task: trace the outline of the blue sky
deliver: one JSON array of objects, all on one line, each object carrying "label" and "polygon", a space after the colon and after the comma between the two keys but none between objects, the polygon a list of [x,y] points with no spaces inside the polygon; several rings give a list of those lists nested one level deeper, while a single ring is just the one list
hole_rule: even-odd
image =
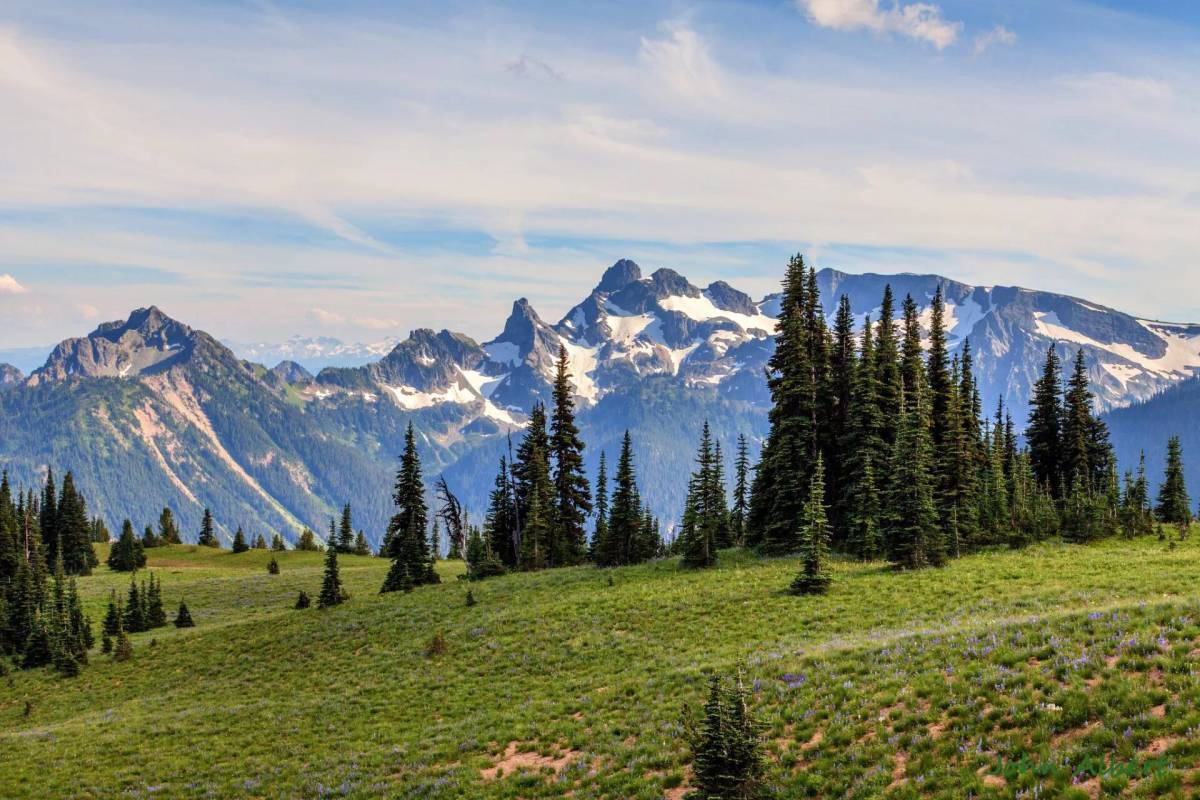
[{"label": "blue sky", "polygon": [[8,0],[0,18],[0,320],[0,348],[53,342],[150,303],[226,339],[279,339],[298,332],[369,341],[423,326],[452,327],[484,340],[497,332],[513,298],[527,295],[545,317],[555,319],[589,290],[605,266],[620,257],[677,269],[699,283],[723,278],[757,295],[774,289],[787,254],[801,249],[819,264],[854,271],[934,271],[973,283],[1022,285],[1071,293],[1150,317],[1200,321],[1200,285],[1194,263],[1200,243],[1200,6],[1185,3],[820,0],[601,3],[543,2],[73,2]]}]

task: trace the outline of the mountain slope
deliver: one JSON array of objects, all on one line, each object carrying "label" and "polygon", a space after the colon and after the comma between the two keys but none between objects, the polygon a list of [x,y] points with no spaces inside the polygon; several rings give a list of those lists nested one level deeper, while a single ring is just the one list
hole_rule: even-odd
[{"label": "mountain slope", "polygon": [[305,524],[322,530],[325,519],[348,498],[355,498],[373,518],[385,514],[388,470],[321,430],[304,414],[261,380],[261,371],[241,361],[207,334],[189,328],[152,308],[136,310],[127,321],[102,324],[90,336],[64,341],[23,385],[5,393],[0,401],[0,456],[19,481],[29,481],[47,464],[73,471],[95,514],[132,514],[139,525],[154,519],[164,504],[173,508],[187,532],[197,529],[204,507],[212,508],[223,536],[241,524],[252,534],[280,532],[292,539]]}]

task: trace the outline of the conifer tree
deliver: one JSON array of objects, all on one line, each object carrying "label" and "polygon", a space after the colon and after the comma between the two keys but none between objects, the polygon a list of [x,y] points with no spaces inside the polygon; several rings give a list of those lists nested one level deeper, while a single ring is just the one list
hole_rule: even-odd
[{"label": "conifer tree", "polygon": [[519,555],[518,550],[516,509],[506,457],[502,455],[499,461],[499,468],[489,500],[489,504],[484,519],[483,533],[488,549],[508,568],[517,568]]},{"label": "conifer tree", "polygon": [[160,515],[158,525],[158,537],[162,544],[167,545],[182,544],[182,538],[178,527],[175,521],[173,513],[169,507],[164,507]]},{"label": "conifer tree", "polygon": [[[715,451],[707,421],[703,424],[701,440],[696,458],[697,468],[692,477],[689,488],[687,505],[690,509],[690,516],[686,514],[680,537],[681,562],[685,567],[698,568],[709,567],[716,563],[716,554],[723,530],[728,531],[728,522],[723,487],[719,487],[719,476]],[[772,528],[773,532],[791,528]],[[776,540],[769,538],[767,544],[771,545]]]},{"label": "conifer tree", "polygon": [[697,796],[706,800],[757,800],[763,796],[762,782],[765,766],[761,743],[761,729],[751,716],[748,705],[748,693],[739,675],[731,687],[727,688],[719,677],[711,677],[709,697],[703,709],[703,719],[696,721],[688,708],[684,712],[683,729],[692,754],[692,774]]},{"label": "conifer tree", "polygon": [[281,552],[286,551],[287,547],[285,542],[281,535],[277,533],[275,533],[272,538],[270,550],[277,552]]},{"label": "conifer tree", "polygon": [[56,533],[62,548],[63,567],[66,573],[72,575],[89,575],[98,562],[91,543],[91,531],[84,498],[77,492],[72,472],[68,471],[64,477],[56,515]]},{"label": "conifer tree", "polygon": [[353,555],[364,556],[371,556],[371,550],[369,545],[362,530],[359,530],[356,535],[353,551]]},{"label": "conifer tree", "polygon": [[590,487],[584,471],[583,453],[584,447],[575,419],[573,388],[568,370],[568,356],[565,346],[560,343],[553,390],[554,409],[550,429],[550,443],[554,464],[553,478],[555,499],[554,522],[550,558],[551,566],[578,564],[584,559],[586,552],[586,538],[585,523],[592,510]]},{"label": "conifer tree", "polygon": [[1168,443],[1167,459],[1164,480],[1159,491],[1156,512],[1159,521],[1186,527],[1191,523],[1190,501],[1185,481],[1181,441],[1178,436],[1172,436]]},{"label": "conifer tree", "polygon": [[161,594],[161,582],[151,574],[145,594],[145,619],[147,630],[166,626],[166,617]]},{"label": "conifer tree", "polygon": [[551,442],[547,432],[545,409],[540,402],[532,409],[524,438],[518,448],[516,458],[511,467],[516,490],[516,500],[520,522],[518,561],[523,569],[540,569],[550,564],[550,538],[554,529],[555,495],[551,472],[550,454]]},{"label": "conifer tree", "polygon": [[823,460],[819,457],[811,483],[809,496],[805,506],[804,524],[801,548],[801,571],[791,584],[790,592],[797,595],[808,594],[822,594],[828,591],[831,580],[828,563],[829,535],[826,511]]},{"label": "conifer tree", "polygon": [[145,631],[147,622],[145,600],[141,591],[135,579],[131,578],[130,586],[124,610],[123,630],[134,633]]},{"label": "conifer tree", "polygon": [[119,601],[116,596],[115,590],[110,590],[110,599],[107,607],[107,611],[102,623],[102,631],[106,636],[114,637],[118,634],[122,627],[124,618],[123,609]]},{"label": "conifer tree", "polygon": [[268,573],[272,575],[276,575],[280,574],[280,568],[278,562],[273,556],[267,564],[267,569]]},{"label": "conifer tree", "polygon": [[141,538],[141,542],[144,549],[150,549],[158,546],[159,542],[154,530],[150,525],[146,525]]},{"label": "conifer tree", "polygon": [[301,610],[309,608],[311,604],[310,598],[304,590],[300,590],[297,600],[294,606],[295,610]]},{"label": "conifer tree", "polygon": [[213,519],[210,509],[206,508],[203,515],[201,530],[198,536],[197,544],[201,546],[213,547],[214,548],[219,547],[219,542],[216,536]]},{"label": "conifer tree", "polygon": [[353,552],[354,540],[354,534],[351,505],[347,502],[343,508],[342,512],[336,540],[336,546],[340,553],[345,554],[349,554]]},{"label": "conifer tree", "polygon": [[770,429],[764,444],[752,487],[747,536],[749,543],[771,552],[786,551],[795,541],[810,469],[818,449],[818,376],[811,358],[813,347],[809,340],[815,326],[810,323],[811,314],[808,276],[802,256],[796,255],[790,261],[784,278],[780,312],[777,324],[776,349],[768,363],[768,386],[773,402],[769,415]]},{"label": "conifer tree", "polygon": [[894,315],[894,297],[891,286],[887,284],[881,301],[880,316],[877,324],[875,341],[876,389],[880,428],[879,433],[880,452],[874,455],[873,462],[878,468],[890,463],[902,413],[901,399],[903,392],[903,383],[899,366],[900,362]]},{"label": "conifer tree", "polygon": [[640,496],[636,482],[632,452],[632,439],[630,433],[625,431],[615,476],[609,523],[607,544],[598,555],[598,563],[602,566],[617,566],[629,563],[631,544],[640,527]]},{"label": "conifer tree", "polygon": [[914,393],[902,392],[903,413],[891,462],[893,473],[889,491],[885,533],[886,548],[889,560],[898,568],[911,569],[941,564],[942,560],[942,537],[939,529],[930,470],[928,427],[925,417],[923,382],[914,381]]},{"label": "conifer tree", "polygon": [[[113,655],[114,661],[121,662],[131,660],[133,653],[132,643],[126,631],[123,630],[119,632]],[[185,626],[176,626],[180,628]]]},{"label": "conifer tree", "polygon": [[878,374],[871,321],[869,316],[865,319],[851,396],[851,406],[843,448],[842,506],[844,510],[841,529],[836,532],[835,538],[844,544],[846,550],[859,559],[870,560],[882,555],[880,504],[874,461],[883,449],[878,394]]},{"label": "conifer tree", "polygon": [[746,538],[746,523],[749,510],[749,479],[750,465],[747,440],[744,434],[739,434],[735,462],[735,472],[733,502],[730,513],[730,529],[735,545],[739,547],[744,546]]},{"label": "conifer tree", "polygon": [[1044,487],[1054,498],[1059,499],[1063,496],[1062,485],[1063,477],[1061,456],[1062,452],[1062,441],[1061,366],[1055,345],[1050,345],[1042,375],[1034,387],[1028,427],[1026,434],[1034,476],[1039,486]]},{"label": "conifer tree", "polygon": [[176,617],[173,622],[174,627],[179,628],[188,628],[195,627],[195,623],[185,602],[182,599],[178,608]]},{"label": "conifer tree", "polygon": [[111,534],[104,521],[101,517],[97,516],[92,519],[90,526],[91,540],[94,543],[108,543],[111,538]]},{"label": "conifer tree", "polygon": [[[328,546],[326,550],[322,587],[318,599],[318,607],[323,609],[341,604],[348,598],[340,579],[337,557],[337,546]],[[386,582],[383,591],[390,591]],[[402,563],[396,560],[393,565],[393,570],[396,563]]]},{"label": "conifer tree", "polygon": [[1082,348],[1077,352],[1073,370],[1064,399],[1062,414],[1061,449],[1059,455],[1063,480],[1068,481],[1087,492],[1095,489],[1090,454],[1090,441],[1092,421],[1091,401]]},{"label": "conifer tree", "polygon": [[428,514],[420,460],[416,447],[414,428],[410,422],[406,432],[405,446],[395,484],[394,500],[397,510],[389,525],[386,537],[387,549],[383,554],[392,559],[393,565],[381,591],[386,592],[401,588],[406,581],[414,585],[439,582],[434,566],[435,554],[430,554],[426,537]]},{"label": "conifer tree", "polygon": [[147,562],[142,543],[135,535],[131,521],[126,519],[123,523],[121,536],[111,549],[106,563],[109,568],[115,571],[135,571],[144,567]]},{"label": "conifer tree", "polygon": [[848,455],[844,449],[851,425],[852,399],[857,372],[857,355],[854,332],[854,320],[849,299],[844,293],[839,300],[833,328],[828,377],[829,436],[824,451],[833,468],[826,470],[825,482],[830,505],[829,509],[834,528],[843,528],[848,509],[845,504],[847,494],[843,486],[848,470],[843,463]]},{"label": "conifer tree", "polygon": [[254,540],[253,549],[260,550],[267,550],[268,548],[266,541],[263,535],[260,532]]},{"label": "conifer tree", "polygon": [[241,526],[239,526],[236,531],[232,544],[232,552],[238,554],[247,552],[250,548],[248,544],[243,530]]},{"label": "conifer tree", "polygon": [[296,543],[295,550],[303,552],[319,552],[322,548],[316,538],[315,532],[306,527],[301,533]]},{"label": "conifer tree", "polygon": [[589,558],[594,561],[600,561],[600,553],[604,552],[608,546],[607,541],[609,534],[609,507],[607,465],[605,452],[601,451],[599,459],[595,490],[595,522],[589,549]]},{"label": "conifer tree", "polygon": [[59,540],[56,484],[52,468],[48,468],[46,481],[43,488],[39,510],[38,528],[41,538],[41,548],[46,564],[54,564],[58,558],[58,548]]}]

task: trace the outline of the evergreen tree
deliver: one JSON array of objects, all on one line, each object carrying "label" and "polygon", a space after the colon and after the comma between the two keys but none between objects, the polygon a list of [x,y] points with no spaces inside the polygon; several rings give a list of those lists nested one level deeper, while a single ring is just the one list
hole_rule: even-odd
[{"label": "evergreen tree", "polygon": [[161,582],[151,575],[145,595],[145,619],[147,630],[166,626],[166,617],[161,594]]},{"label": "evergreen tree", "polygon": [[304,590],[300,590],[297,600],[294,606],[295,610],[301,610],[309,608],[311,604],[310,598]]},{"label": "evergreen tree", "polygon": [[801,551],[802,570],[792,583],[790,589],[791,594],[822,594],[828,591],[831,580],[828,564],[829,534],[826,511],[823,461],[819,456],[805,509],[803,536]]},{"label": "evergreen tree", "polygon": [[1062,440],[1061,365],[1055,346],[1050,345],[1042,375],[1034,387],[1028,428],[1026,433],[1031,463],[1036,481],[1056,498],[1062,498]]},{"label": "evergreen tree", "polygon": [[89,575],[98,562],[92,546],[90,524],[84,499],[76,490],[73,475],[69,470],[64,477],[56,515],[57,535],[62,547],[63,566],[66,573],[72,575]]},{"label": "evergreen tree", "polygon": [[123,630],[133,633],[147,631],[147,623],[145,599],[135,579],[131,579],[130,587],[124,609]]},{"label": "evergreen tree", "polygon": [[359,530],[354,541],[353,554],[360,556],[370,556],[372,553],[369,545],[362,530]]},{"label": "evergreen tree", "polygon": [[420,459],[416,448],[414,428],[410,422],[406,432],[405,447],[396,479],[394,498],[397,510],[389,525],[386,537],[387,547],[385,555],[393,560],[393,565],[381,591],[387,592],[400,588],[406,581],[416,585],[439,582],[439,578],[434,568],[435,555],[429,552],[426,536],[428,516]]},{"label": "evergreen tree", "polygon": [[323,549],[317,540],[314,531],[306,527],[301,533],[294,548],[298,551],[307,552],[317,552]]},{"label": "evergreen tree", "polygon": [[847,454],[844,448],[848,438],[851,422],[853,392],[857,374],[857,355],[854,332],[854,319],[849,299],[844,293],[839,299],[833,330],[828,375],[829,433],[824,452],[833,469],[827,469],[825,480],[834,528],[844,529],[848,508],[845,502],[848,496],[843,486],[843,480],[848,477]]},{"label": "evergreen tree", "polygon": [[39,522],[38,527],[41,537],[41,548],[46,564],[54,564],[58,558],[59,534],[58,526],[57,495],[56,484],[52,468],[48,468],[46,481],[43,488],[39,510]]},{"label": "evergreen tree", "polygon": [[770,429],[763,446],[751,493],[747,540],[752,544],[772,553],[785,552],[794,545],[811,466],[818,451],[819,433],[818,375],[811,359],[813,348],[810,338],[812,331],[808,277],[802,256],[796,255],[789,263],[784,280],[775,351],[768,363],[768,386],[773,403],[769,416]]},{"label": "evergreen tree", "polygon": [[749,713],[747,692],[740,677],[728,689],[718,676],[710,680],[709,698],[703,709],[703,720],[695,721],[689,709],[685,709],[683,721],[684,733],[692,753],[692,773],[697,796],[706,800],[756,800],[763,796],[762,782],[765,766],[761,743],[761,730]]},{"label": "evergreen tree", "polygon": [[1063,480],[1088,493],[1097,487],[1093,482],[1090,447],[1092,421],[1091,402],[1083,352],[1081,348],[1077,353],[1072,374],[1069,380],[1062,411],[1061,449],[1059,455]]},{"label": "evergreen tree", "polygon": [[[326,550],[322,587],[318,599],[318,607],[323,609],[341,604],[348,598],[340,579],[337,557],[337,546],[328,546]],[[390,591],[385,583],[384,591]]]},{"label": "evergreen tree", "polygon": [[547,431],[544,405],[537,403],[532,410],[524,439],[518,448],[516,458],[511,467],[516,488],[516,501],[520,522],[518,564],[526,569],[540,569],[550,564],[551,537],[554,529],[555,496],[551,473],[550,454],[551,442]]},{"label": "evergreen tree", "polygon": [[111,570],[124,572],[135,571],[144,567],[147,562],[142,543],[135,535],[131,521],[126,519],[123,523],[121,536],[111,549],[106,563]]},{"label": "evergreen tree", "polygon": [[517,568],[519,562],[516,509],[506,457],[501,455],[499,465],[499,470],[495,480],[494,487],[489,497],[489,503],[484,522],[483,533],[488,549],[509,569]]},{"label": "evergreen tree", "polygon": [[162,544],[167,545],[182,544],[182,538],[170,507],[164,507],[160,515],[158,525],[158,537]]},{"label": "evergreen tree", "polygon": [[275,552],[282,552],[287,550],[286,543],[280,534],[277,533],[273,535],[270,549]]},{"label": "evergreen tree", "polygon": [[888,558],[896,567],[908,569],[937,565],[942,562],[942,537],[939,528],[930,470],[930,454],[922,384],[919,380],[914,382],[913,394],[902,393],[903,413],[891,462],[893,471],[885,520],[885,539]]},{"label": "evergreen tree", "polygon": [[354,544],[354,534],[351,505],[347,502],[343,508],[336,541],[336,546],[340,553],[345,554],[349,554],[353,552]]},{"label": "evergreen tree", "polygon": [[[720,485],[716,454],[708,424],[705,421],[696,460],[697,468],[693,474],[689,486],[687,505],[690,509],[690,517],[686,512],[679,543],[683,566],[694,568],[709,567],[716,563],[716,553],[724,531],[728,531],[728,520],[723,489]],[[780,527],[771,530],[785,530]]]},{"label": "evergreen tree", "polygon": [[843,543],[848,552],[862,560],[870,560],[882,555],[880,504],[874,461],[883,448],[878,393],[878,372],[871,322],[867,316],[862,333],[859,357],[856,364],[851,399],[851,406],[843,448],[842,507],[844,511],[841,529],[836,532],[836,539]]},{"label": "evergreen tree", "polygon": [[506,571],[505,566],[497,557],[487,540],[476,526],[471,526],[467,538],[465,561],[468,569],[467,574],[468,580],[476,581],[489,577],[502,574]]},{"label": "evergreen tree", "polygon": [[589,557],[594,561],[600,561],[600,553],[604,552],[608,546],[607,542],[609,535],[609,505],[606,455],[602,450],[599,460],[595,491],[595,522],[589,550]]},{"label": "evergreen tree", "polygon": [[93,543],[108,543],[111,539],[111,534],[104,521],[101,517],[97,516],[92,519],[90,526],[90,538]]},{"label": "evergreen tree", "polygon": [[586,552],[585,523],[592,510],[589,482],[584,471],[583,452],[585,447],[576,424],[571,376],[568,371],[568,356],[565,346],[560,343],[553,390],[554,409],[550,429],[551,437],[550,442],[554,463],[553,477],[555,500],[555,530],[552,538],[550,560],[551,566],[578,564],[584,559]]},{"label": "evergreen tree", "polygon": [[630,563],[631,545],[640,528],[641,521],[640,508],[641,504],[633,464],[631,434],[625,431],[615,476],[606,547],[598,553],[597,562],[602,566],[617,566]]},{"label": "evergreen tree", "polygon": [[894,297],[890,284],[885,289],[881,302],[880,315],[875,336],[876,391],[878,410],[880,452],[875,454],[872,463],[879,467],[890,463],[902,414],[901,400],[903,392],[903,383],[900,370],[899,348],[894,317]]},{"label": "evergreen tree", "polygon": [[1178,436],[1172,436],[1168,443],[1167,460],[1164,479],[1159,491],[1156,512],[1159,521],[1186,527],[1191,523],[1190,501],[1186,487],[1183,462],[1181,441]]},{"label": "evergreen tree", "polygon": [[263,535],[261,533],[255,538],[252,548],[258,550],[267,550],[268,548],[266,541]]},{"label": "evergreen tree", "polygon": [[730,527],[735,546],[744,546],[746,538],[746,522],[749,509],[749,479],[750,465],[747,441],[744,434],[739,434],[735,464],[735,474],[733,502],[730,515]]},{"label": "evergreen tree", "polygon": [[200,532],[198,536],[197,544],[201,546],[214,547],[219,547],[219,543],[215,531],[213,519],[211,512],[208,508],[205,508]]},{"label": "evergreen tree", "polygon": [[250,548],[248,544],[243,530],[241,526],[239,526],[236,531],[232,544],[232,552],[236,554],[247,552]]},{"label": "evergreen tree", "polygon": [[179,628],[188,628],[195,627],[195,623],[185,602],[181,600],[180,604],[178,608],[176,617],[173,622],[174,627]]},{"label": "evergreen tree", "polygon": [[146,525],[141,538],[141,542],[144,549],[156,548],[159,544],[159,541],[153,529],[150,525]]},{"label": "evergreen tree", "polygon": [[[133,654],[132,642],[125,630],[119,632],[113,655],[114,661],[121,662],[127,661],[131,659]],[[189,627],[187,626],[177,626],[178,627]]]}]

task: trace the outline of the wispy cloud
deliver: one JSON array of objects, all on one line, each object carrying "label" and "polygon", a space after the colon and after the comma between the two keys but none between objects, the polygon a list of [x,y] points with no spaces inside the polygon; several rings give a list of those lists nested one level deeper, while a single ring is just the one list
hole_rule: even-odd
[{"label": "wispy cloud", "polygon": [[335,326],[345,324],[346,318],[344,315],[318,307],[314,307],[309,310],[309,317],[318,324],[325,326]]},{"label": "wispy cloud", "polygon": [[1005,27],[998,24],[990,30],[976,36],[973,42],[972,53],[976,56],[980,56],[992,47],[999,46],[1011,46],[1017,42],[1017,34]]},{"label": "wispy cloud", "polygon": [[701,35],[682,21],[673,21],[664,25],[665,34],[663,38],[641,38],[640,58],[647,67],[683,97],[700,101],[712,101],[720,98],[724,94],[720,69],[710,54],[707,43]]},{"label": "wispy cloud", "polygon": [[819,26],[843,31],[868,30],[878,35],[896,34],[928,43],[940,51],[956,42],[963,27],[963,23],[945,20],[939,6],[921,2],[905,4],[896,3],[889,8],[882,8],[879,0],[795,0],[798,7],[807,13],[810,19]]}]

